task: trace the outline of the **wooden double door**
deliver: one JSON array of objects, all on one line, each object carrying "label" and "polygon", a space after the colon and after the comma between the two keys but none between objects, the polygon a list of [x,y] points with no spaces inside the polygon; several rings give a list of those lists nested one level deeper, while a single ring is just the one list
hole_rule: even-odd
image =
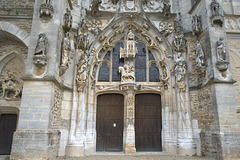
[{"label": "wooden double door", "polygon": [[[124,96],[117,94],[106,94],[98,96],[97,101],[97,118],[96,125],[97,137],[96,150],[101,151],[114,152],[123,151],[123,131],[124,109]],[[135,100],[135,145],[137,151],[162,151],[161,136],[161,129],[162,125],[161,112],[161,96],[156,94],[137,94]]]},{"label": "wooden double door", "polygon": [[10,155],[12,143],[13,138],[13,134],[16,129],[17,121],[17,115],[15,114],[3,114],[1,115],[0,116],[0,155]]}]

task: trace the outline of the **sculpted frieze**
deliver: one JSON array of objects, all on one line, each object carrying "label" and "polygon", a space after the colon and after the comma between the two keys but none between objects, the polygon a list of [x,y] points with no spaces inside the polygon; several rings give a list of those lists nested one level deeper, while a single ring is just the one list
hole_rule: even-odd
[{"label": "sculpted frieze", "polygon": [[240,16],[226,16],[225,18],[226,22],[225,25],[227,32],[240,32]]}]

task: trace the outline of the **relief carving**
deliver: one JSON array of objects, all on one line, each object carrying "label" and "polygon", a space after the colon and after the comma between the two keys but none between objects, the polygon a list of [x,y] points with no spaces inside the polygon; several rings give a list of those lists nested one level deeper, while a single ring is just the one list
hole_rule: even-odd
[{"label": "relief carving", "polygon": [[21,98],[22,88],[22,84],[17,80],[13,74],[8,72],[7,75],[0,75],[2,76],[0,80],[0,92],[1,98],[12,100],[16,99],[20,99]]},{"label": "relief carving", "polygon": [[51,1],[50,0],[46,0],[45,3],[41,4],[40,9],[40,18],[43,16],[49,16],[51,19],[53,16],[54,10],[52,4],[51,6]]},{"label": "relief carving", "polygon": [[98,35],[101,30],[100,28],[102,27],[102,24],[100,20],[94,19],[93,20],[89,20],[87,23],[88,31],[90,31],[92,34],[97,35]]},{"label": "relief carving", "polygon": [[228,33],[228,31],[231,32],[240,32],[240,17],[235,17],[227,16],[225,17],[227,24],[226,22],[226,26],[225,26],[227,30]]},{"label": "relief carving", "polygon": [[119,74],[120,72],[122,77],[121,82],[135,82],[135,75],[134,68],[132,65],[131,67],[129,63],[125,64],[123,67],[119,67]]},{"label": "relief carving", "polygon": [[47,54],[46,52],[48,44],[48,39],[45,33],[41,33],[40,35],[39,33],[37,45],[35,51],[33,59],[33,62],[36,66],[41,67],[46,65],[47,63],[47,58],[46,54]]},{"label": "relief carving", "polygon": [[121,8],[123,8],[127,11],[137,11],[135,10],[139,9],[139,0],[122,0],[122,3],[123,7]]}]

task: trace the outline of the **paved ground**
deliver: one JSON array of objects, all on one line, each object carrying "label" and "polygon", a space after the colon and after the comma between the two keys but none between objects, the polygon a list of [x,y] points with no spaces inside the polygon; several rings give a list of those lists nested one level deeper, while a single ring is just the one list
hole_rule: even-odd
[{"label": "paved ground", "polygon": [[152,154],[144,155],[138,154],[140,155],[100,155],[88,156],[80,158],[60,158],[60,160],[212,160],[212,159],[204,157],[189,157],[173,156],[157,154]]}]

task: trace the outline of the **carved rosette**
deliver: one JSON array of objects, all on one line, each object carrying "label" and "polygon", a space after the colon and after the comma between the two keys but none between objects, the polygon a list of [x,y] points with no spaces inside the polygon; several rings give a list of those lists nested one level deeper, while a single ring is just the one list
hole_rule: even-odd
[{"label": "carved rosette", "polygon": [[33,62],[36,66],[40,68],[46,65],[47,65],[47,57],[46,55],[47,53],[48,39],[45,33],[41,33],[40,35],[39,33],[37,45],[35,49],[34,57],[33,58]]}]

